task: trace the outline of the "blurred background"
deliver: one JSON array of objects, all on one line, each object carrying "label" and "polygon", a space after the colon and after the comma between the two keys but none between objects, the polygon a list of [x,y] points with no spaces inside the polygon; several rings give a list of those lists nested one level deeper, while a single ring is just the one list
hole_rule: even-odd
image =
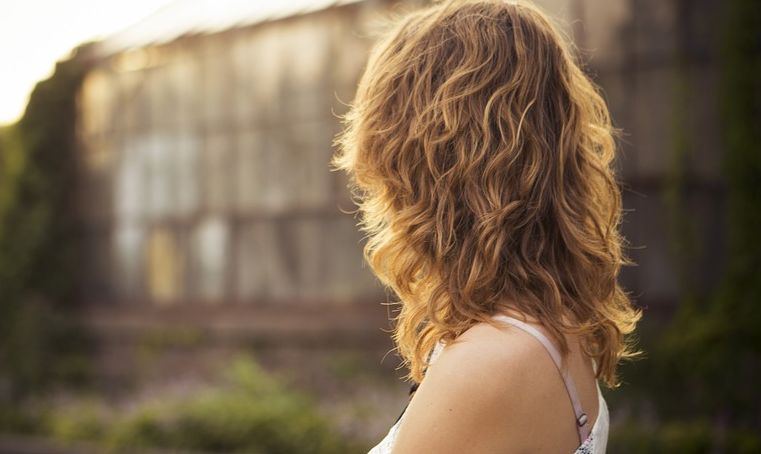
[{"label": "blurred background", "polygon": [[[182,0],[155,2],[46,2],[38,0],[23,15],[20,4],[0,6],[4,64],[0,79],[4,125],[0,129],[0,452],[34,453],[169,452],[334,453],[364,452],[382,438],[406,404],[408,387],[389,337],[390,296],[362,262],[363,237],[357,230],[344,174],[329,171],[331,143],[364,67],[379,19],[429,3],[425,0],[292,0],[288,1]],[[542,0],[535,2],[555,17],[577,45],[589,75],[602,86],[616,125],[623,130],[618,161],[626,211],[623,228],[635,266],[626,267],[620,279],[644,314],[637,337],[646,357],[622,366],[623,386],[603,391],[611,410],[610,453],[761,453],[761,132],[761,2],[752,0]],[[47,67],[66,50],[50,74],[23,72],[33,60]],[[54,54],[41,54],[43,40]]]}]

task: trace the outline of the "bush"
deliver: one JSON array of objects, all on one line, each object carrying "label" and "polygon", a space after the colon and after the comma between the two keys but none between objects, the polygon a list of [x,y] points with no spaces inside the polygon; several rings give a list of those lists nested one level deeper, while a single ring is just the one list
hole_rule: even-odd
[{"label": "bush", "polygon": [[671,422],[653,427],[649,427],[631,422],[613,430],[608,445],[608,452],[612,452],[624,454],[652,454],[665,453],[698,454],[713,452],[725,452],[743,454],[748,454],[761,452],[761,435],[753,431],[738,429],[733,429],[724,433],[718,433],[712,425],[705,421],[696,421],[692,422]]},{"label": "bush", "polygon": [[[314,402],[308,395],[288,389],[249,358],[241,358],[235,361],[219,386],[184,396],[179,396],[138,404],[128,412],[122,414],[97,400],[83,398],[36,414],[28,411],[23,415],[15,415],[15,420],[24,422],[29,431],[66,443],[90,442],[117,452],[130,452],[157,448],[207,452],[241,452],[259,454],[331,454],[366,451],[368,447],[337,432],[329,419],[320,414]],[[9,427],[0,427],[1,432]]]},{"label": "bush", "polygon": [[318,413],[312,401],[306,395],[285,389],[272,377],[263,372],[256,363],[245,359],[240,359],[232,367],[227,386],[200,393],[187,399],[159,403],[138,409],[115,425],[106,438],[107,445],[118,450],[150,447],[175,448],[199,451],[263,453],[339,453],[352,451],[351,445],[335,432],[327,420]]}]

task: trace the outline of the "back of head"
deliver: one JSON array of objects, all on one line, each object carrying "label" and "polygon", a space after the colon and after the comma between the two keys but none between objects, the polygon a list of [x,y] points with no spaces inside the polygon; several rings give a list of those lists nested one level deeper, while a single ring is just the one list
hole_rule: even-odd
[{"label": "back of head", "polygon": [[641,316],[616,282],[620,266],[625,263],[619,229],[622,201],[612,168],[615,149],[614,132],[605,103],[596,87],[580,68],[570,45],[546,15],[529,3],[499,0],[459,0],[434,3],[396,18],[373,48],[350,109],[343,118],[345,128],[336,138],[337,151],[332,164],[350,175],[350,187],[361,212],[361,228],[369,234],[364,255],[378,278],[397,293],[402,302],[393,337],[414,381],[422,380],[427,354],[438,339],[451,340],[474,324],[509,306],[540,320],[558,341],[564,354],[568,351],[563,332],[581,334],[586,352],[598,361],[598,374],[610,387],[618,384],[615,371],[619,359],[635,354],[625,340]]}]

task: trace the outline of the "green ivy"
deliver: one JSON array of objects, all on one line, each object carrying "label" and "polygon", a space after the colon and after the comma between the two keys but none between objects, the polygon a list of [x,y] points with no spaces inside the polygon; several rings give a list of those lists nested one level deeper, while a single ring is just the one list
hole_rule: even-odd
[{"label": "green ivy", "polygon": [[693,381],[699,376],[703,386],[694,385],[691,397],[701,403],[708,414],[723,424],[748,424],[756,419],[761,401],[761,390],[756,384],[761,382],[761,245],[757,238],[761,228],[761,113],[761,10],[754,0],[733,0],[726,3],[727,17],[723,32],[721,59],[721,113],[723,132],[723,172],[727,193],[728,209],[726,215],[728,230],[727,266],[718,290],[709,297],[706,307],[697,308],[686,305],[667,339],[675,358],[682,358],[677,364],[686,372],[684,379]]},{"label": "green ivy", "polygon": [[696,132],[687,130],[684,121],[690,100],[684,60],[677,63],[676,113],[674,154],[666,188],[666,199],[671,215],[674,250],[681,265],[682,300],[674,319],[653,342],[650,381],[645,384],[651,392],[653,405],[650,420],[657,422],[647,430],[636,422],[620,427],[611,441],[617,452],[757,452],[761,444],[761,421],[758,417],[761,406],[761,312],[761,125],[761,8],[756,0],[729,0],[724,3],[720,52],[720,88],[723,167],[723,183],[726,189],[727,211],[716,215],[725,216],[727,228],[726,268],[715,270],[721,274],[720,285],[709,294],[699,295],[694,292],[694,275],[689,268],[697,258],[698,245],[686,206],[690,139]]},{"label": "green ivy", "polygon": [[76,95],[85,72],[84,45],[73,57],[58,63],[52,76],[35,86],[23,116],[18,123],[4,129],[0,135],[0,381],[7,392],[0,399],[16,399],[53,383],[64,381],[80,381],[86,374],[86,339],[71,313],[75,291],[78,241],[73,197],[76,180],[76,140],[75,129]]}]

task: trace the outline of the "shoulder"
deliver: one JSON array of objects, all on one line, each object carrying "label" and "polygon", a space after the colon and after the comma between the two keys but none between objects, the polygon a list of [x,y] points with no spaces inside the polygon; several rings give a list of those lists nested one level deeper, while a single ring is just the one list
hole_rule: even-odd
[{"label": "shoulder", "polygon": [[[435,377],[428,382],[437,381],[436,376],[448,373],[455,373],[465,367],[469,374],[457,373],[459,380],[476,380],[480,383],[493,381],[498,384],[504,384],[505,379],[516,381],[532,378],[535,372],[547,365],[553,365],[545,349],[534,337],[520,329],[506,324],[491,325],[486,323],[478,323],[463,333],[453,342],[441,348],[434,363],[430,367],[426,377]],[[546,361],[537,361],[539,355],[547,356]],[[500,390],[506,387],[500,386]]]},{"label": "shoulder", "polygon": [[465,332],[454,342],[445,346],[428,369],[425,377],[406,410],[397,438],[395,453],[430,452],[446,453],[465,452],[507,452],[509,446],[520,448],[534,418],[536,402],[546,394],[542,381],[547,377],[556,378],[546,372],[555,367],[543,346],[527,333],[511,326],[497,327],[484,323],[478,323]]}]

